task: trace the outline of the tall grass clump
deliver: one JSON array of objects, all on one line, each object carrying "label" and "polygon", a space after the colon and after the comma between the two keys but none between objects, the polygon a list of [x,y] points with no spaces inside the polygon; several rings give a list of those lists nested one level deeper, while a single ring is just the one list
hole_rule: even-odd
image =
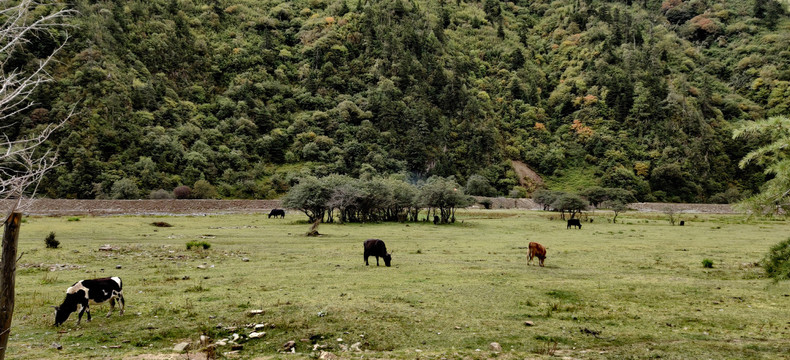
[{"label": "tall grass clump", "polygon": [[202,247],[204,249],[209,249],[211,246],[211,244],[205,241],[198,241],[194,240],[186,243],[186,247],[188,251],[189,250],[193,247],[198,248]]},{"label": "tall grass clump", "polygon": [[57,239],[56,241],[56,236],[54,232],[50,232],[48,236],[45,238],[45,242],[46,248],[56,249],[59,247],[60,243]]}]

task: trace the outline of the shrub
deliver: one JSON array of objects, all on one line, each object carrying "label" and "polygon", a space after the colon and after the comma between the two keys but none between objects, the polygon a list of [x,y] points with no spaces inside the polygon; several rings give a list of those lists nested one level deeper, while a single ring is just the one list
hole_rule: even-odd
[{"label": "shrub", "polygon": [[172,227],[172,225],[166,222],[154,222],[150,224],[157,227]]},{"label": "shrub", "polygon": [[50,233],[45,239],[46,248],[50,248],[55,249],[59,247],[60,243],[55,237],[56,237],[55,233],[54,232],[50,232]]},{"label": "shrub", "polygon": [[786,280],[790,279],[790,238],[775,245],[771,248],[763,261],[763,266],[765,269],[767,275],[777,280]]},{"label": "shrub", "polygon": [[66,220],[70,222],[76,221],[80,221],[80,218],[78,217],[70,217]]},{"label": "shrub", "polygon": [[172,192],[163,189],[160,189],[156,190],[152,190],[149,195],[149,199],[172,199],[174,196]]},{"label": "shrub", "polygon": [[111,189],[111,197],[114,199],[139,199],[139,189],[135,181],[128,178],[124,178],[114,182]]},{"label": "shrub", "polygon": [[211,244],[205,241],[198,241],[194,240],[186,243],[186,247],[188,251],[189,250],[193,247],[198,248],[202,247],[204,249],[209,249],[211,246]]},{"label": "shrub", "polygon": [[190,187],[184,185],[176,187],[173,191],[173,193],[176,199],[187,199],[191,196],[191,191]]},{"label": "shrub", "polygon": [[198,199],[215,199],[219,197],[219,195],[216,189],[212,184],[205,180],[199,180],[194,183],[192,191],[192,197]]},{"label": "shrub", "polygon": [[702,262],[703,268],[713,268],[713,261],[709,259],[703,259]]}]

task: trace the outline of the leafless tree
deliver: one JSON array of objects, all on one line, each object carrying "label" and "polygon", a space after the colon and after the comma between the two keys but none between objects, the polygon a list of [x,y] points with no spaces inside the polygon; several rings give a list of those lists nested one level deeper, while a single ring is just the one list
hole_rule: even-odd
[{"label": "leafless tree", "polygon": [[75,11],[66,8],[60,3],[47,0],[41,2],[30,0],[0,0],[0,78],[0,170],[0,199],[4,207],[0,210],[5,228],[2,241],[2,272],[0,276],[0,360],[5,358],[14,307],[17,242],[22,211],[25,205],[24,199],[33,197],[44,174],[56,165],[56,157],[53,151],[41,151],[42,146],[52,134],[66,122],[71,113],[58,123],[48,125],[32,134],[11,137],[7,132],[15,125],[11,122],[13,118],[34,106],[31,96],[39,86],[52,80],[46,70],[64,45],[65,41],[49,55],[31,67],[15,67],[8,63],[17,52],[23,50],[26,45],[40,36],[49,36],[49,28],[64,27],[66,18],[74,15]]},{"label": "leafless tree", "polygon": [[[15,53],[22,50],[26,44],[45,34],[49,28],[66,26],[65,19],[75,14],[74,10],[63,8],[54,1],[40,2],[29,0],[23,0],[16,2],[0,0],[0,17],[6,20],[0,24],[0,131],[3,135],[0,139],[0,200],[15,200],[3,202],[4,220],[13,212],[21,210],[24,206],[23,200],[35,194],[37,187],[45,173],[56,165],[56,157],[52,151],[40,151],[41,145],[59,128],[67,121],[71,113],[57,123],[48,125],[34,134],[12,139],[6,133],[14,124],[9,122],[12,117],[31,108],[35,103],[29,98],[39,86],[52,80],[46,70],[49,64],[53,62],[55,55],[65,46],[65,41],[47,57],[38,61],[29,72],[22,68],[12,68],[8,63]],[[34,10],[50,6],[49,15],[38,17],[34,16]]]}]

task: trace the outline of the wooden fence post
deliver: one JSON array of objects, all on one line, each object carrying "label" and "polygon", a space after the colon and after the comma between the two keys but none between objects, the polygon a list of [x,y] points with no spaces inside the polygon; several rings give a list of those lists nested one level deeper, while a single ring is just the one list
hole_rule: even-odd
[{"label": "wooden fence post", "polygon": [[15,276],[17,257],[18,238],[21,221],[21,213],[13,212],[5,222],[5,229],[2,240],[2,258],[0,278],[0,360],[3,360],[5,357],[12,319],[15,301]]}]

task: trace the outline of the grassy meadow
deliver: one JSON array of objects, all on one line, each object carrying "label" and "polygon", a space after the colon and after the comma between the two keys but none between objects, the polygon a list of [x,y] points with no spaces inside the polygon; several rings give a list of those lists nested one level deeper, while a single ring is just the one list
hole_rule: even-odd
[{"label": "grassy meadow", "polygon": [[[612,225],[600,211],[580,230],[568,230],[554,213],[523,211],[459,211],[459,221],[453,225],[413,224],[322,224],[317,230],[324,235],[313,239],[303,236],[309,227],[303,215],[290,212],[286,219],[268,219],[264,214],[166,217],[136,216],[92,217],[26,217],[21,230],[16,305],[9,357],[20,359],[78,358],[167,358],[176,342],[196,342],[202,333],[216,340],[254,331],[244,325],[268,323],[265,336],[244,342],[237,358],[316,358],[315,344],[344,358],[552,358],[773,359],[790,357],[790,282],[771,282],[754,263],[762,259],[770,246],[790,236],[788,221],[748,221],[741,216],[683,214],[686,226],[670,226],[661,214],[625,213]],[[62,326],[55,329],[52,305],[60,305],[67,287],[79,279],[120,275],[124,283],[127,314],[105,318],[109,304],[91,306],[94,321],[76,326],[76,313]],[[368,238],[382,238],[393,255],[393,267],[363,265],[362,242]],[[534,240],[549,248],[545,268],[526,265],[527,244]],[[187,250],[185,244],[193,240],[210,242],[209,250]],[[62,248],[45,249],[44,238],[53,231]],[[296,341],[296,356],[278,353],[288,340]],[[362,352],[343,352],[342,348],[358,342]],[[489,349],[490,342],[499,342],[504,350],[496,354]],[[51,264],[79,267],[49,272]],[[117,247],[116,251],[98,251],[104,243]],[[156,220],[171,223],[169,228],[151,226]],[[218,357],[231,350],[230,345],[217,348]],[[711,259],[714,268],[703,268],[702,259]],[[250,316],[253,309],[263,309],[265,314]]]}]

